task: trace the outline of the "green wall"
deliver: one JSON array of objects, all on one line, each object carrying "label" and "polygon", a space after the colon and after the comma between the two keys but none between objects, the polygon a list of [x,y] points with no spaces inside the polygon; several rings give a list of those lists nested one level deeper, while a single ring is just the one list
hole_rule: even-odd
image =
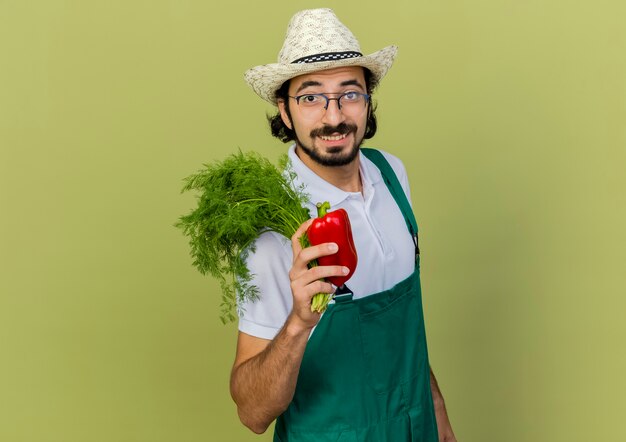
[{"label": "green wall", "polygon": [[[276,159],[286,147],[269,136],[263,114],[270,110],[241,80],[245,68],[275,61],[289,17],[297,10],[321,4],[298,1],[216,3],[196,0],[110,1],[0,0],[0,440],[9,442],[270,441],[270,435],[255,436],[240,426],[227,387],[237,328],[219,323],[217,285],[191,268],[186,241],[171,225],[194,205],[193,196],[179,194],[183,177],[241,147]],[[365,53],[397,43],[400,56],[377,93],[380,131],[368,145],[384,148],[405,160],[412,186],[412,198],[421,231],[426,315],[430,354],[460,442],[624,440],[625,355],[626,179],[626,3],[620,0],[440,1],[397,1],[385,2],[327,2],[360,39]]]}]

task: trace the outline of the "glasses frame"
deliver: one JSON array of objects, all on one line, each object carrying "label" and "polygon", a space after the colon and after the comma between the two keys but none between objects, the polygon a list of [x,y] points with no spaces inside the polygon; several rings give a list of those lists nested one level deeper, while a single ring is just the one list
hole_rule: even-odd
[{"label": "glasses frame", "polygon": [[[300,105],[300,101],[303,97],[310,96],[316,96],[323,97],[326,101],[324,108],[327,111],[330,101],[334,100],[337,101],[337,105],[339,110],[343,109],[342,108],[340,100],[345,96],[351,94],[356,94],[365,97],[365,108],[370,101],[371,95],[367,94],[356,91],[347,91],[349,92],[337,93],[308,93],[295,96],[289,96],[287,97],[295,99],[298,106]],[[327,96],[328,94],[340,96],[332,98]]]}]

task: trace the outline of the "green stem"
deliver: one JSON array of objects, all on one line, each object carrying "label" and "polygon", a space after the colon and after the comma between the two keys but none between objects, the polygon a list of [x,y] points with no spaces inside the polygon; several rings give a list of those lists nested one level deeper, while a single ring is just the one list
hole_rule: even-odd
[{"label": "green stem", "polygon": [[[313,296],[311,306],[311,312],[323,313],[327,308],[328,304],[332,298],[332,294],[322,293],[318,293]],[[325,201],[324,203],[317,203],[316,205],[318,213],[318,217],[321,218],[326,215],[327,211],[331,208],[329,201]],[[310,246],[306,233],[300,238],[300,242],[303,248]],[[309,269],[318,265],[317,260],[314,260],[309,263]],[[321,279],[324,281],[326,279]]]},{"label": "green stem", "polygon": [[318,217],[321,218],[325,216],[330,209],[331,207],[330,203],[327,201],[323,202],[325,203],[319,203],[319,201],[316,205],[318,213]]},{"label": "green stem", "polygon": [[[267,199],[261,198],[254,198],[252,199],[248,199],[239,201],[234,205],[237,206],[243,203],[256,202],[260,202],[266,205],[271,205],[280,209],[280,213],[286,215],[294,221],[295,225],[299,226],[303,222],[307,220],[299,221],[294,215],[282,206],[274,202]],[[296,229],[297,231],[297,226],[294,230],[294,233]]]}]

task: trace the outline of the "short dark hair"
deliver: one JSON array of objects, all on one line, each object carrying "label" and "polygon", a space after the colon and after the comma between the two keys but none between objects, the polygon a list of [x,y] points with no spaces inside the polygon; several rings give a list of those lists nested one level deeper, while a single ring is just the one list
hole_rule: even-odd
[{"label": "short dark hair", "polygon": [[[274,115],[268,115],[267,117],[270,127],[272,135],[284,142],[295,140],[295,132],[284,124],[279,111]],[[366,124],[366,130],[364,135],[364,139],[369,139],[373,137],[377,130],[377,120],[375,114],[376,106],[372,99],[370,99]],[[291,119],[289,108],[288,92],[290,80],[286,80],[276,92],[276,99],[284,101],[287,115]],[[377,85],[370,70],[363,67],[367,93],[371,95]]]}]

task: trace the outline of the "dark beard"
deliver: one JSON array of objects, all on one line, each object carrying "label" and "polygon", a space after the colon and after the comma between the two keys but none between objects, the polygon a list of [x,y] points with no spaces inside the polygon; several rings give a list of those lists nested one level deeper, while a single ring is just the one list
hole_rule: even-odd
[{"label": "dark beard", "polygon": [[[332,155],[328,157],[322,157],[318,150],[304,144],[300,140],[296,134],[296,143],[313,161],[323,166],[334,167],[344,166],[351,163],[358,156],[359,148],[363,141],[363,139],[358,140],[355,138],[352,148],[347,154],[341,156],[333,155],[341,151],[340,147],[328,151]],[[310,134],[311,139],[321,136],[330,136],[334,134],[348,134],[351,132],[356,134],[357,129],[356,125],[343,122],[335,127],[329,126],[325,126],[321,128],[312,130]]]}]

